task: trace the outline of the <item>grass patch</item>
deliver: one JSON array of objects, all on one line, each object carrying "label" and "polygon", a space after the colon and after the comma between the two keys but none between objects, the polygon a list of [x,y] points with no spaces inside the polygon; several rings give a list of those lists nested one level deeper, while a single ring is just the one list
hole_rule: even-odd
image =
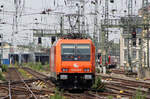
[{"label": "grass patch", "polygon": [[144,94],[138,90],[137,89],[135,96],[131,98],[134,99],[146,99],[146,94],[142,95]]},{"label": "grass patch", "polygon": [[34,77],[27,72],[22,69],[18,69],[18,70],[24,78],[31,78]]},{"label": "grass patch", "polygon": [[23,66],[29,67],[35,70],[39,71],[43,69],[43,67],[41,63],[40,62],[34,63],[30,62],[30,63],[23,64]]},{"label": "grass patch", "polygon": [[113,99],[115,97],[111,96],[106,97],[109,99]]},{"label": "grass patch", "polygon": [[39,62],[34,63],[32,62],[28,63],[24,63],[23,66],[31,68],[34,70],[39,71],[44,71],[49,70],[49,64],[48,63],[44,65],[43,65]]},{"label": "grass patch", "polygon": [[95,91],[104,91],[105,90],[105,86],[103,82],[102,84],[101,77],[99,76],[95,78],[95,82],[92,87],[92,90]]}]

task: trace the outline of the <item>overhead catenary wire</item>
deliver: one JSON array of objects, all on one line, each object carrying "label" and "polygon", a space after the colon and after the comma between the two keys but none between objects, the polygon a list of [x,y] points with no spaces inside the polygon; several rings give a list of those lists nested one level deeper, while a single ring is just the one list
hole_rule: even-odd
[{"label": "overhead catenary wire", "polygon": [[[31,17],[39,15],[43,16],[41,13],[42,10],[47,9],[47,5],[50,5],[51,9],[53,9],[53,11],[48,14],[49,13],[45,14],[50,16],[51,14],[58,15],[59,17],[59,13],[58,9],[60,6],[60,5],[59,1],[62,1],[60,0],[45,0],[45,1],[43,0],[43,5],[42,3],[43,7],[39,9],[37,7],[37,9],[33,7],[34,8],[30,7],[31,8],[24,7],[24,10],[28,9],[32,9],[31,13],[25,12],[27,13],[23,12],[21,15],[21,17],[25,17],[23,18],[27,17]],[[115,4],[116,5],[116,8],[116,9],[119,9],[116,14],[111,14],[110,12],[109,17],[112,18],[110,17],[121,18],[123,15],[124,17],[124,13],[123,12],[120,14],[118,16],[118,13],[120,13],[119,11],[119,10],[122,11],[121,10],[121,7],[120,9],[119,8],[118,6],[119,4],[117,5],[115,3],[114,6],[115,8]],[[64,4],[63,9],[66,9],[67,5],[65,8],[65,4],[66,6],[69,0],[62,0],[63,2]],[[10,12],[5,12],[5,15],[7,15],[11,17],[11,16],[13,13],[14,12],[10,13],[12,12],[8,13]],[[87,5],[91,6],[91,4],[89,2],[93,0],[86,0]],[[100,0],[102,1],[98,4],[100,5],[100,3],[102,7],[104,4],[103,4],[105,0]],[[100,16],[104,15],[104,14],[100,12],[100,13],[97,14]],[[47,16],[46,16],[42,18],[44,19],[42,20],[47,20]],[[52,24],[50,23],[49,23],[44,21],[41,23]],[[85,17],[86,16],[91,13],[85,13]],[[123,1],[127,1],[125,0],[120,0]],[[54,3],[55,1],[55,5],[54,7]],[[67,22],[66,19],[65,22]],[[33,13],[36,12],[38,13]],[[58,22],[58,17],[57,20]],[[90,23],[89,21],[88,24]],[[46,25],[49,26],[51,25]],[[4,1],[6,0],[2,0]],[[102,18],[101,16],[100,18]],[[125,7],[125,4],[124,5]]]}]

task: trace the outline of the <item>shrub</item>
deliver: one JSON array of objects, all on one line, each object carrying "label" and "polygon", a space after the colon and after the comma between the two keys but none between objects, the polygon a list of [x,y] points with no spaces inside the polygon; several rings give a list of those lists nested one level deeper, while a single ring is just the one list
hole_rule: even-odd
[{"label": "shrub", "polygon": [[0,72],[0,80],[6,81],[5,80],[5,79],[3,75],[2,76],[2,72]]},{"label": "shrub", "polygon": [[61,91],[60,93],[56,88],[55,93],[53,96],[50,96],[50,99],[67,99],[61,94],[64,92]]},{"label": "shrub", "polygon": [[96,68],[96,73],[100,73],[100,72],[99,68]]},{"label": "shrub", "polygon": [[2,64],[2,72],[6,72],[8,68],[8,66],[4,64]]}]

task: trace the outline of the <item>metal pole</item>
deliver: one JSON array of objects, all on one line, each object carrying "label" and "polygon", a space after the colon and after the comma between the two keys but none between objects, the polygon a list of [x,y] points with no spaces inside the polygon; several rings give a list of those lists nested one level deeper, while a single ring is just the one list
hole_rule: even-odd
[{"label": "metal pole", "polygon": [[147,27],[147,67],[149,67],[149,27]]},{"label": "metal pole", "polygon": [[3,34],[1,35],[2,39],[1,45],[2,47],[2,53],[1,60],[1,64],[3,64],[3,56],[4,46],[3,42],[4,44],[3,38]]},{"label": "metal pole", "polygon": [[129,41],[131,32],[131,26],[132,22],[131,24],[132,20],[132,13],[133,15],[132,11],[133,13],[133,8],[132,7],[133,1],[132,0],[128,0],[129,4],[128,2],[128,60],[129,66],[131,70],[132,73],[131,59],[132,61],[130,54],[131,53],[130,50],[131,52],[130,47]]},{"label": "metal pole", "polygon": [[106,50],[105,57],[105,65],[107,61],[108,51],[108,34],[109,36],[108,32],[108,29],[109,25],[108,27],[108,22],[109,16],[108,18],[109,14],[109,5],[108,7],[109,1],[107,0],[105,0],[105,22],[106,26],[105,33],[105,52]]},{"label": "metal pole", "polygon": [[143,52],[142,54],[143,50],[142,52],[143,46],[143,31],[141,34],[141,40],[140,51],[139,56],[140,54],[139,60],[140,58],[140,63],[139,67],[142,68],[142,60]]},{"label": "metal pole", "polygon": [[63,34],[64,32],[64,15],[61,16],[60,29],[60,34]]},{"label": "metal pole", "polygon": [[148,0],[142,0],[142,5],[143,9],[145,6],[146,8],[144,12],[143,16],[146,17],[144,21],[146,25],[147,33],[147,67],[149,67],[149,20],[148,9],[148,5],[147,7],[148,3]]},{"label": "metal pole", "polygon": [[80,34],[80,6],[78,4],[78,31]]}]

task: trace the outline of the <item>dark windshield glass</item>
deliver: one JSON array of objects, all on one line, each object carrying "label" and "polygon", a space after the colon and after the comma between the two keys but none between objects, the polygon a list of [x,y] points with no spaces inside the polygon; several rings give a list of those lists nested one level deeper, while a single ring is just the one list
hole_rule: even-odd
[{"label": "dark windshield glass", "polygon": [[76,54],[78,55],[82,55],[80,54],[85,55],[90,55],[90,45],[88,44],[78,44],[76,47]]},{"label": "dark windshield glass", "polygon": [[62,44],[62,50],[60,51],[62,51],[61,55],[62,57],[62,61],[90,61],[90,45],[88,44]]},{"label": "dark windshield glass", "polygon": [[62,47],[62,54],[65,55],[63,54],[67,55],[71,55],[70,54],[72,55],[75,54],[75,45],[73,44],[63,44]]}]

